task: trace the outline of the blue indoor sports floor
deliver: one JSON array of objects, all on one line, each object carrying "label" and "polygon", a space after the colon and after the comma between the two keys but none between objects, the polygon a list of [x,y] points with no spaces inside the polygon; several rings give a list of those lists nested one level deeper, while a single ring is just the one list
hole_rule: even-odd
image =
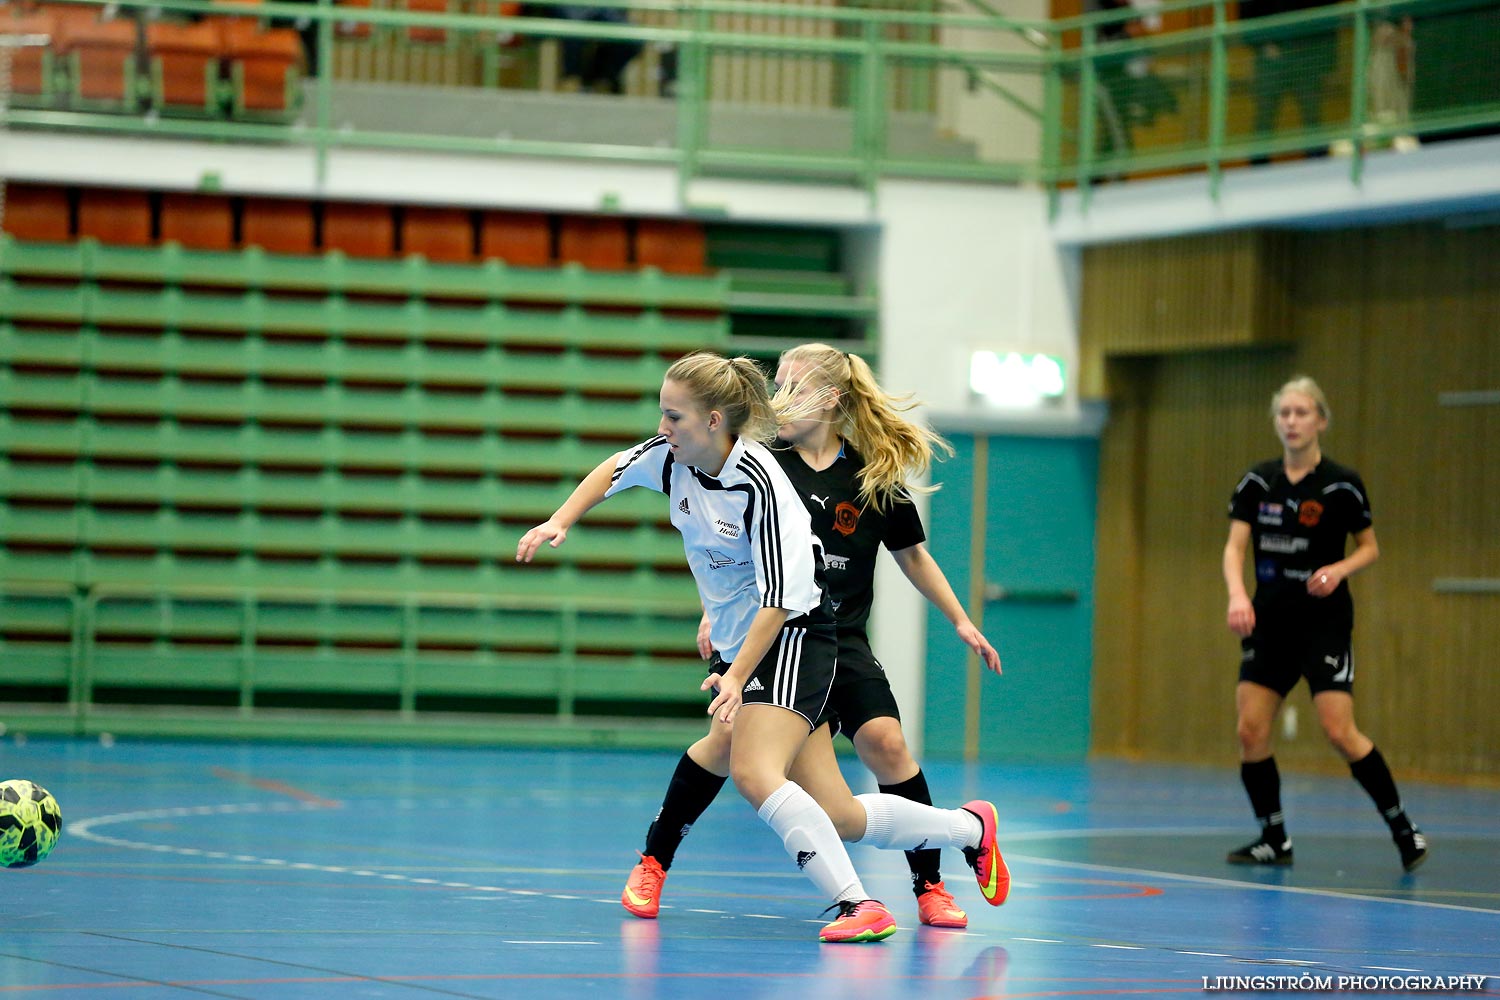
[{"label": "blue indoor sports floor", "polygon": [[[328,1000],[359,997],[581,998],[882,998],[1073,997],[1204,993],[1204,976],[1500,974],[1500,791],[1403,782],[1406,803],[1435,846],[1427,866],[1406,876],[1371,804],[1348,778],[1288,776],[1284,798],[1298,859],[1295,869],[1249,870],[1224,865],[1222,855],[1254,833],[1235,770],[1102,762],[1076,766],[928,764],[933,795],[946,806],[983,794],[998,802],[1014,888],[1004,908],[985,906],[955,851],[946,864],[948,885],[972,916],[967,932],[919,927],[900,853],[852,849],[868,889],[891,905],[902,930],[881,945],[820,945],[821,901],[747,805],[729,788],[689,836],[666,883],[662,918],[644,922],[623,912],[617,900],[677,755],[662,753],[35,739],[0,743],[0,778],[28,777],[50,788],[63,806],[66,833],[51,858],[29,870],[1,871],[0,997],[148,999],[194,996]],[[856,791],[871,787],[852,758],[844,763]]]}]

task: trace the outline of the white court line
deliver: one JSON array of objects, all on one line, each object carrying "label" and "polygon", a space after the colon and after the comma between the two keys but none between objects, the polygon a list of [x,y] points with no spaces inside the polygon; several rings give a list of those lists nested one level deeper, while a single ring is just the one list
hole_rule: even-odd
[{"label": "white court line", "polygon": [[[1007,855],[1008,860],[1019,860],[1029,863],[1097,872],[1128,875],[1147,878],[1170,879],[1219,887],[1318,896],[1328,898],[1450,910],[1469,913],[1486,914],[1500,918],[1500,913],[1493,909],[1438,902],[1366,895],[1358,893],[1316,888],[1272,885],[1237,881],[1232,879],[1082,862],[1067,861],[1035,856]],[[1141,831],[1132,831],[1133,835],[1139,836]]]},{"label": "white court line", "polygon": [[[159,809],[114,814],[70,822],[65,828],[73,836],[111,846],[197,857],[227,858],[244,863],[291,867],[328,873],[345,874],[411,884],[434,884],[434,880],[401,874],[306,863],[289,864],[286,860],[245,855],[230,855],[198,849],[134,841],[106,836],[92,831],[95,826],[161,818],[223,814],[306,811],[325,807],[318,803],[289,803],[277,801]],[[1461,912],[1495,914],[1493,910],[1452,904],[1371,896],[1330,890],[1248,883],[1229,879],[1017,855],[1011,858],[1047,866],[1179,881],[1237,889],[1250,889],[1452,910]],[[1179,837],[1187,833],[1226,833],[1223,827],[1161,830],[1126,828],[1054,831],[1030,831],[1005,838],[1025,840],[1117,836]],[[547,895],[541,891],[456,882],[440,882],[443,887],[514,896]],[[685,912],[727,916],[726,910],[690,909]],[[1040,943],[1064,943],[1056,940],[1017,937],[1013,940]],[[1095,945],[1095,947],[1131,950],[1128,946]],[[614,905],[615,899],[596,901]],[[821,918],[803,922],[822,924]]]},{"label": "white court line", "polygon": [[1181,836],[1222,835],[1232,837],[1243,832],[1243,827],[1214,826],[1210,827],[1193,827],[1164,829],[1147,827],[1073,828],[1046,830],[1007,831],[998,837],[1001,846],[1014,841],[1039,840],[1080,839],[1097,836],[1108,837],[1139,836]]}]

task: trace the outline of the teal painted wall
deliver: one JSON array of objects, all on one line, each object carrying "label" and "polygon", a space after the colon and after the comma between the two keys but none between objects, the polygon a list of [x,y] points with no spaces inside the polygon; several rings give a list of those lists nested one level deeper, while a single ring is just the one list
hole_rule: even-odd
[{"label": "teal painted wall", "polygon": [[[1032,438],[990,437],[986,484],[984,580],[1012,591],[1076,591],[1076,601],[990,601],[985,604],[983,629],[1002,657],[1003,676],[983,672],[978,750],[981,759],[1079,760],[1086,757],[1089,743],[1096,485],[1098,472],[1098,442],[1092,438]],[[973,435],[949,435],[958,454],[937,468],[934,478],[943,488],[932,497],[928,528],[931,550],[963,602],[968,603],[975,441]],[[928,607],[925,756],[962,758],[965,741],[966,661],[946,619]]]}]

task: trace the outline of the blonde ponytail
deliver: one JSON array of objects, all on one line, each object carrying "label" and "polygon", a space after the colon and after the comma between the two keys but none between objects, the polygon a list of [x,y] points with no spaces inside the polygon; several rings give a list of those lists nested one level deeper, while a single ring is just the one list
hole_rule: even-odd
[{"label": "blonde ponytail", "polygon": [[682,384],[703,410],[718,410],[723,413],[729,433],[764,443],[773,441],[779,424],[772,407],[765,374],[753,360],[744,356],[729,358],[702,350],[683,357],[669,367],[664,378]]},{"label": "blonde ponytail", "polygon": [[[783,352],[779,361],[801,367],[797,382],[783,385],[771,402],[781,424],[806,419],[818,412],[831,393],[837,392],[838,403],[832,421],[835,432],[857,449],[866,462],[860,476],[860,501],[879,512],[899,496],[899,491],[932,493],[937,486],[914,486],[909,483],[929,471],[935,450],[951,456],[954,449],[939,435],[903,415],[921,404],[910,395],[897,396],[884,392],[865,360],[823,344],[806,344]],[[796,399],[798,385],[813,387],[813,391]]]}]

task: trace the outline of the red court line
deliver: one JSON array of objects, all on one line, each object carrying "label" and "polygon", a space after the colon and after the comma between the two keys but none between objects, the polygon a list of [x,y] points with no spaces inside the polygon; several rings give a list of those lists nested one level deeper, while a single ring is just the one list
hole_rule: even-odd
[{"label": "red court line", "polygon": [[214,767],[209,770],[214,777],[233,782],[252,786],[264,790],[287,796],[301,802],[323,808],[342,808],[342,802],[326,799],[313,793],[284,782],[267,779],[257,778],[252,775],[219,767]]},{"label": "red court line", "polygon": [[1026,898],[1033,900],[1077,900],[1135,898],[1159,896],[1165,892],[1162,888],[1141,883],[1088,878],[1044,877],[1035,880],[1039,882],[1068,882],[1086,885],[1118,887],[1125,891],[1109,893],[1105,892],[1090,894],[1062,894],[1030,895]]}]

